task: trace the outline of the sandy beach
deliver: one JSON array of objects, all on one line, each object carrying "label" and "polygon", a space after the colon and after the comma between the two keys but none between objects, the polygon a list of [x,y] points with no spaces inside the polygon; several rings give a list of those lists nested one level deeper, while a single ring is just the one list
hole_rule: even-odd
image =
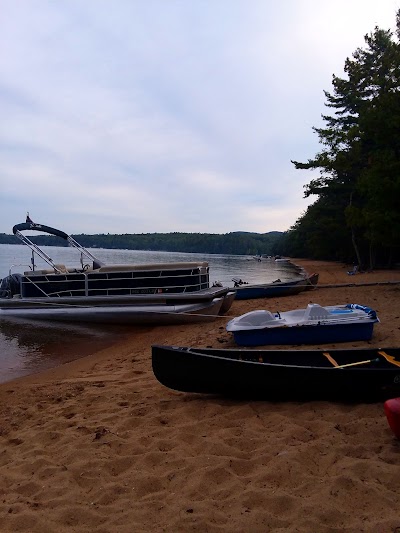
[{"label": "sandy beach", "polygon": [[228,315],[210,323],[162,327],[133,328],[129,337],[100,352],[51,370],[0,385],[0,503],[2,532],[204,532],[318,532],[400,532],[400,441],[396,440],[387,423],[382,404],[345,404],[325,402],[239,402],[216,396],[208,397],[171,391],[157,382],[151,370],[151,344],[166,344],[223,348],[236,346],[224,327],[229,319],[254,309],[266,308],[272,311],[284,311],[305,306],[311,302],[329,305],[356,303],[375,309],[381,322],[376,324],[372,341],[325,345],[330,348],[400,346],[400,284],[378,284],[390,281],[400,281],[400,270],[378,271],[348,276],[349,266],[338,263],[293,259],[307,271],[320,273],[318,289],[296,295],[271,299],[235,301]]}]

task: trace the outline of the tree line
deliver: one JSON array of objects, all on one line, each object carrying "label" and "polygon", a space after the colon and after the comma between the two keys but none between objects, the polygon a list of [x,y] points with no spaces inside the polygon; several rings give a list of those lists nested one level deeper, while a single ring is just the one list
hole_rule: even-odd
[{"label": "tree line", "polygon": [[332,114],[322,115],[324,126],[320,128],[313,128],[319,139],[322,150],[306,162],[292,161],[296,169],[318,169],[321,175],[305,186],[305,198],[314,195],[317,199],[284,235],[277,251],[284,255],[353,262],[366,269],[372,269],[376,266],[389,267],[400,261],[400,18],[400,9],[396,15],[396,34],[376,27],[373,32],[365,36],[365,48],[359,48],[345,61],[343,78],[333,75],[333,92],[324,91],[327,106]]},{"label": "tree line", "polygon": [[[89,248],[124,249],[175,252],[239,255],[257,255],[261,254],[274,255],[283,232],[271,232],[262,234],[247,232],[234,232],[225,234],[186,233],[173,232],[164,234],[159,233],[137,234],[126,234],[72,235],[82,246]],[[67,242],[60,238],[48,235],[29,236],[30,240],[39,246],[67,246]],[[0,244],[21,244],[20,240],[15,235],[0,234]]]}]

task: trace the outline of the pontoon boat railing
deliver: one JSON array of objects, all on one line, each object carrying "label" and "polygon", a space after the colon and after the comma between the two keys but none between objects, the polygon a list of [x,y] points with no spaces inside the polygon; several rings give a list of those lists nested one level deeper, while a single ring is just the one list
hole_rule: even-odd
[{"label": "pontoon boat railing", "polygon": [[74,238],[62,231],[51,227],[39,224],[26,222],[26,223],[17,224],[13,228],[13,233],[26,245],[32,250],[32,266],[34,271],[34,252],[40,257],[57,272],[60,273],[59,269],[50,257],[43,250],[20,232],[28,230],[39,231],[59,237],[67,241],[70,245],[78,250],[81,254],[81,261],[83,267],[83,256],[92,261],[99,266],[104,264],[99,260],[85,248],[77,242]]},{"label": "pontoon boat railing", "polygon": [[[183,285],[179,284],[179,279],[189,277],[186,275],[179,275],[171,278],[167,270],[164,276],[161,271],[158,277],[145,276],[136,279],[144,284],[133,287],[126,283],[133,279],[129,274],[117,276],[104,273],[101,279],[92,277],[93,272],[83,272],[69,273],[59,272],[62,276],[62,280],[58,281],[53,280],[54,275],[42,274],[39,283],[35,276],[23,276],[21,283],[26,286],[32,285],[46,297],[55,297],[78,295],[88,296],[90,292],[96,291],[97,295],[112,296],[117,292],[121,292],[126,295],[167,293],[170,291],[175,294],[180,288],[182,293],[195,293],[200,290],[208,288],[209,286],[208,276],[204,276],[205,280],[198,279],[198,274],[194,269],[190,275],[195,279]],[[51,292],[45,290],[46,286],[55,286],[58,282],[63,286],[62,290],[55,290]],[[78,288],[71,288],[76,281],[75,276],[79,275],[82,282],[82,286]],[[164,284],[158,284],[154,285],[153,281],[163,279],[163,278],[171,280],[168,285]],[[106,284],[103,286],[99,286],[99,282],[103,284],[108,281],[119,282],[119,284],[111,288]],[[70,289],[67,284],[71,284]]]}]

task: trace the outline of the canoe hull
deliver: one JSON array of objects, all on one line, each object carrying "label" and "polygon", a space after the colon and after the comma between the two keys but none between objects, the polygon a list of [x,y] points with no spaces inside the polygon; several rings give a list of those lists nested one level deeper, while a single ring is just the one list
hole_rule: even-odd
[{"label": "canoe hull", "polygon": [[[331,350],[330,354],[340,364],[348,364],[368,360],[379,360],[365,365],[335,368],[320,350],[217,350],[201,348],[187,348],[168,346],[152,346],[152,363],[154,375],[160,383],[171,389],[186,392],[218,394],[244,398],[279,400],[340,400],[362,402],[377,401],[400,394],[400,367],[393,365],[378,355],[378,350]],[[386,348],[384,352],[394,355],[400,360],[400,350]]]}]

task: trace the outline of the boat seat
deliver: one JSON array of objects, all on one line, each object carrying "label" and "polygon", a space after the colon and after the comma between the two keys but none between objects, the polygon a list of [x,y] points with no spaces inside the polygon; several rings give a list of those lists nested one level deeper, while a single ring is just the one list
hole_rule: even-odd
[{"label": "boat seat", "polygon": [[394,356],[391,356],[385,352],[379,349],[378,354],[382,356],[390,363],[396,366],[400,367],[400,362],[396,360]]},{"label": "boat seat", "polygon": [[55,273],[54,269],[40,269],[32,271],[31,270],[24,272],[24,275],[27,276],[42,275],[53,274]]},{"label": "boat seat", "polygon": [[260,326],[264,326],[267,324],[272,323],[277,321],[277,319],[270,311],[266,310],[257,310],[259,311],[249,312],[242,316],[238,322],[242,326],[250,326],[255,327]]},{"label": "boat seat", "polygon": [[329,311],[318,304],[308,304],[304,314],[304,320],[319,320],[328,318],[330,315]]},{"label": "boat seat", "polygon": [[323,352],[323,354],[329,361],[334,367],[338,367],[339,366],[336,360],[331,356],[329,352]]},{"label": "boat seat", "polygon": [[55,264],[55,267],[59,272],[64,273],[68,273],[68,271],[65,265],[63,264]]},{"label": "boat seat", "polygon": [[208,268],[208,262],[191,262],[189,263],[176,263],[154,264],[142,264],[144,265],[137,264],[133,265],[125,264],[119,264],[109,265],[103,266],[96,270],[96,272],[109,272],[130,271],[153,270],[174,270],[183,269],[204,268]]},{"label": "boat seat", "polygon": [[[57,273],[54,268],[50,269],[40,269],[32,271],[31,270],[23,272],[25,276],[40,275],[44,275],[53,274]],[[68,273],[69,271],[64,264],[56,264],[55,266],[60,273]]]}]

